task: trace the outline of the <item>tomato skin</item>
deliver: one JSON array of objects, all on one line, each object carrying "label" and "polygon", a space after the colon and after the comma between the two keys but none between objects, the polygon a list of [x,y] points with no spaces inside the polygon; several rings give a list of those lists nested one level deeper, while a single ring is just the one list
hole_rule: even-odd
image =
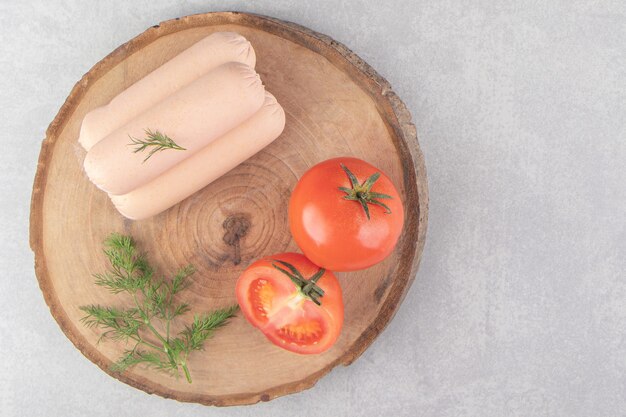
[{"label": "tomato skin", "polygon": [[[296,242],[305,255],[315,264],[333,271],[352,271],[367,268],[384,260],[393,250],[402,231],[404,220],[404,212],[400,195],[391,181],[383,172],[366,162],[356,158],[340,157],[321,162],[308,170],[301,178],[292,192],[289,205],[289,221],[291,232]],[[373,184],[372,191],[388,195],[393,198],[381,200],[392,210],[389,215],[382,206],[369,204],[370,220],[359,202],[344,199],[345,194],[339,187],[351,188],[351,183],[341,164],[347,167],[361,183],[377,172],[381,174],[379,179]]]},{"label": "tomato skin", "polygon": [[[326,271],[316,284],[324,291],[324,295],[320,298],[321,306],[308,299],[300,297],[298,289],[291,279],[274,266],[277,260],[292,264],[307,280],[321,269],[303,255],[295,253],[282,253],[255,261],[241,274],[236,285],[237,300],[243,314],[249,322],[263,332],[270,341],[281,348],[300,354],[317,354],[328,350],[336,341],[341,331],[344,315],[341,286],[332,272]],[[314,334],[311,339],[300,342],[289,335],[290,326],[298,326],[311,329]]]}]

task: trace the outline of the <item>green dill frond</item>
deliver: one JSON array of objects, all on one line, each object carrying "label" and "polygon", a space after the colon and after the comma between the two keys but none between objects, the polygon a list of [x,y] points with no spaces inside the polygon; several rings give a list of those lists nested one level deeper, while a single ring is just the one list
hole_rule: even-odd
[{"label": "green dill frond", "polygon": [[150,352],[133,349],[125,352],[123,356],[118,359],[118,361],[112,364],[110,369],[114,372],[122,372],[135,365],[142,364],[148,367],[161,371],[178,374],[178,370],[177,366],[173,366],[165,356]]},{"label": "green dill frond", "polygon": [[[178,338],[170,338],[170,325],[172,320],[192,310],[187,303],[175,303],[175,296],[189,285],[187,278],[195,272],[195,267],[189,265],[179,270],[171,280],[161,278],[157,279],[144,254],[137,250],[134,240],[129,236],[113,233],[104,242],[104,253],[109,260],[110,268],[105,272],[94,275],[96,285],[104,287],[113,293],[127,292],[135,303],[132,308],[124,309],[91,305],[79,307],[86,314],[81,320],[86,327],[103,329],[99,340],[106,339],[128,342],[132,340],[135,344],[133,349],[126,351],[111,368],[115,371],[121,372],[137,364],[142,364],[155,369],[178,375],[181,367],[187,380],[191,384],[191,377],[186,361],[190,351],[202,349],[203,343],[238,310],[236,306],[195,317],[193,323],[180,333]],[[165,335],[158,331],[159,327],[165,329]],[[161,322],[156,327],[154,321]]]},{"label": "green dill frond", "polygon": [[187,278],[196,272],[196,268],[192,265],[187,265],[187,266],[179,270],[172,280],[171,289],[172,296],[173,295],[185,289],[188,285]]},{"label": "green dill frond", "polygon": [[161,318],[165,318],[166,316],[168,304],[169,289],[162,279],[158,281],[148,283],[144,291],[144,297],[145,295],[144,304],[145,308],[150,312],[150,315],[155,315]]},{"label": "green dill frond", "polygon": [[173,317],[176,317],[184,314],[190,311],[190,307],[187,303],[182,303],[175,308],[173,312]]},{"label": "green dill frond", "polygon": [[97,305],[79,307],[86,315],[80,319],[88,328],[95,327],[106,329],[106,337],[116,340],[127,340],[132,337],[137,336],[142,323],[138,318],[138,314],[137,309],[121,310],[111,307],[104,307]]},{"label": "green dill frond", "polygon": [[134,148],[133,153],[143,152],[150,147],[150,151],[143,161],[144,163],[157,152],[167,149],[182,150],[186,150],[186,149],[178,145],[171,138],[157,130],[153,132],[151,129],[145,129],[146,138],[142,139],[138,139],[129,135],[131,142],[127,145],[136,147]]},{"label": "green dill frond", "polygon": [[136,250],[135,243],[131,237],[113,233],[105,241],[105,247],[104,252],[111,266],[110,270],[103,273],[94,275],[96,285],[103,286],[113,293],[117,293],[125,291],[131,293],[144,288],[149,283],[152,278],[153,272],[144,255]]},{"label": "green dill frond", "polygon": [[217,310],[211,313],[202,315],[196,315],[192,324],[184,329],[180,334],[185,344],[189,350],[198,350],[202,349],[204,342],[213,335],[214,330],[225,325],[228,319],[234,316],[238,309],[238,305],[236,305],[223,309]]}]

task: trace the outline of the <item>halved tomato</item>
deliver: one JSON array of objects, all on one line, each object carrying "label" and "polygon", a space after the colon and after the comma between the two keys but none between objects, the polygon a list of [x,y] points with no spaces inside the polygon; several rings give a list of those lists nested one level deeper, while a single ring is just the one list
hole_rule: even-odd
[{"label": "halved tomato", "polygon": [[254,326],[260,329],[271,342],[284,349],[301,354],[309,354],[320,353],[330,348],[338,338],[343,322],[343,306],[341,289],[337,279],[332,272],[322,269],[315,265],[303,255],[295,253],[282,253],[256,261],[247,268],[238,279],[236,293],[241,310],[248,321]]}]

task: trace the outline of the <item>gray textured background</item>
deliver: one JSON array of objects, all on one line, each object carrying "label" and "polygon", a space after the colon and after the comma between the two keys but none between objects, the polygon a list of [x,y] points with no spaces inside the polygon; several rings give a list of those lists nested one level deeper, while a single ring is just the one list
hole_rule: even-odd
[{"label": "gray textured background", "polygon": [[[0,0],[0,107],[3,120],[0,189],[1,202],[0,377],[0,414],[11,416],[141,416],[192,415],[263,416],[297,415],[308,416],[626,416],[626,73],[626,7],[624,1],[343,1],[306,2],[280,0],[260,1],[24,1]],[[336,369],[309,391],[251,407],[216,409],[166,400],[137,391],[107,376],[78,352],[59,330],[42,299],[33,271],[33,257],[27,245],[30,194],[39,148],[46,128],[76,81],[96,62],[120,44],[162,20],[194,13],[228,9],[256,12],[294,21],[329,35],[349,46],[390,81],[412,112],[426,158],[431,196],[429,232],[420,272],[402,307],[385,332],[353,366]]]}]

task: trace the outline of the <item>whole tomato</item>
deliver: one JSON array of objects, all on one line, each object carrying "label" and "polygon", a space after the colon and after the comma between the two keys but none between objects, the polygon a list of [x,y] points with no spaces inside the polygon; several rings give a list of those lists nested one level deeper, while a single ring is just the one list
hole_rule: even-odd
[{"label": "whole tomato", "polygon": [[294,189],[289,202],[289,221],[291,232],[296,242],[305,255],[314,263],[324,268],[335,271],[352,271],[366,268],[382,261],[393,251],[403,228],[404,214],[402,202],[397,190],[388,177],[377,168],[360,159],[348,157],[341,157],[322,162],[309,169],[301,178]]},{"label": "whole tomato", "polygon": [[236,285],[236,295],[241,310],[248,321],[262,332],[274,344],[284,349],[301,354],[311,354],[320,353],[330,348],[338,338],[343,324],[344,310],[342,298],[342,292],[337,279],[333,273],[315,265],[304,256],[296,253],[283,253],[258,260],[250,265],[240,276]]}]

